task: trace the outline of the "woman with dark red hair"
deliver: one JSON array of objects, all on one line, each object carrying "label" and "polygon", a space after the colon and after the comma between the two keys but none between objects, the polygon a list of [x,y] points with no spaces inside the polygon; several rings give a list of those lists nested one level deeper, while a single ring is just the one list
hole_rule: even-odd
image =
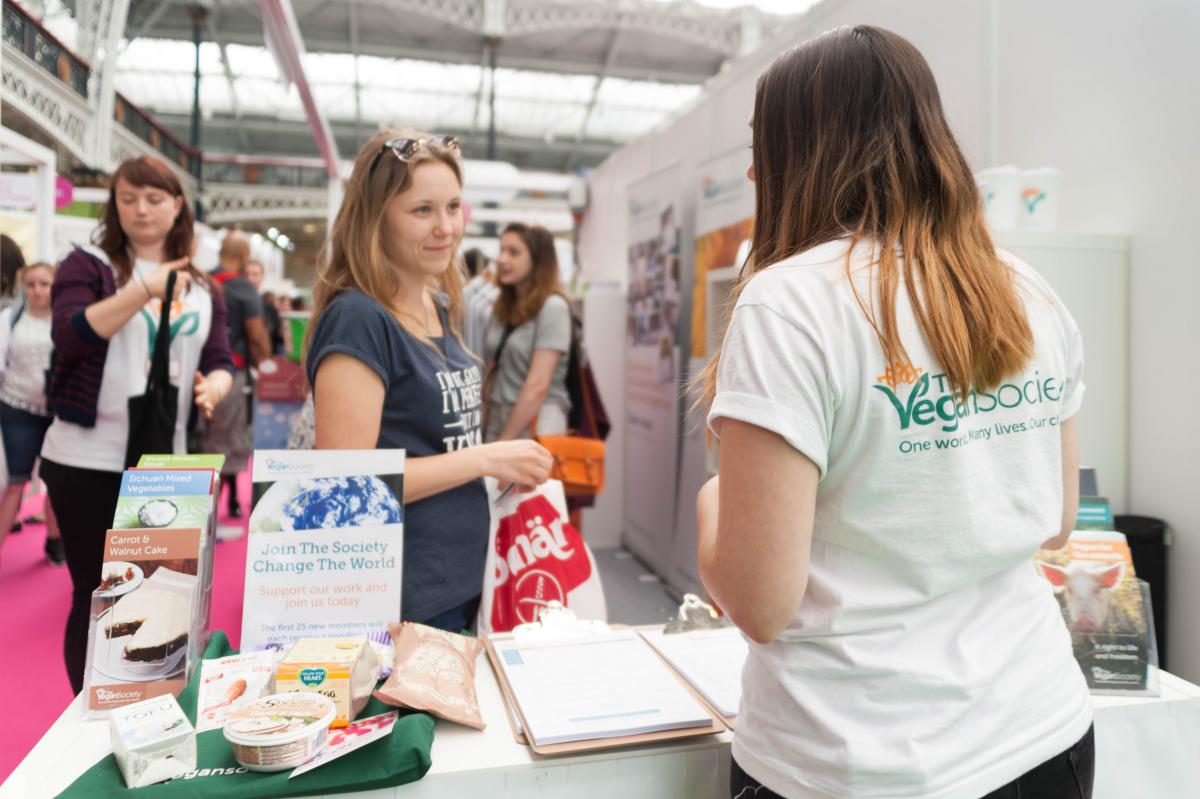
[{"label": "woman with dark red hair", "polygon": [[123,471],[133,453],[128,453],[130,398],[145,393],[152,348],[171,272],[178,276],[171,302],[170,381],[180,387],[175,425],[174,452],[184,453],[186,427],[191,404],[207,416],[231,388],[232,369],[222,297],[190,263],[194,221],[180,181],[164,162],[148,155],[122,162],[115,174],[94,245],[75,249],[59,266],[52,294],[54,356],[48,389],[48,404],[55,417],[43,444],[41,474],[58,517],[74,592],[64,640],[64,656],[73,691],[81,691],[85,669],[90,596],[100,579],[104,534],[112,524]]}]

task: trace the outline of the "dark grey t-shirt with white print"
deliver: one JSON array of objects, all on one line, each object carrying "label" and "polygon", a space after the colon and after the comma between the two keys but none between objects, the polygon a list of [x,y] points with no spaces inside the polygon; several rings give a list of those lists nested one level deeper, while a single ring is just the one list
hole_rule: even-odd
[{"label": "dark grey t-shirt with white print", "polygon": [[[347,290],[335,298],[317,320],[310,344],[307,366],[311,385],[324,357],[339,352],[362,362],[378,374],[386,389],[377,448],[404,448],[409,459],[441,454],[480,444],[482,369],[451,334],[432,340],[437,352],[405,330],[383,306],[357,290]],[[422,622],[481,594],[489,527],[489,505],[482,480],[477,480],[404,506],[404,556],[401,612],[404,620]],[[444,310],[440,312],[444,329],[450,329]]]}]

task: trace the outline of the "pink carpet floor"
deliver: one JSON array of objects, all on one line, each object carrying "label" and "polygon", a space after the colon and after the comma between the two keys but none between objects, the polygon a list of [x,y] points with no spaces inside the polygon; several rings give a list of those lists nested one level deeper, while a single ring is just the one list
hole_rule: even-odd
[{"label": "pink carpet floor", "polygon": [[[0,726],[0,782],[4,781],[73,699],[62,658],[62,637],[70,601],[70,579],[65,566],[57,567],[48,562],[43,553],[45,526],[27,523],[22,532],[8,536],[0,553],[0,680],[6,715]],[[235,540],[217,542],[212,612],[213,628],[225,631],[236,648],[240,637],[246,549],[245,535]],[[221,524],[245,527],[250,493],[248,474],[242,473],[238,491],[245,511],[240,521],[224,517],[225,501],[221,501]],[[43,500],[34,497],[22,509],[22,517],[39,510]]]}]

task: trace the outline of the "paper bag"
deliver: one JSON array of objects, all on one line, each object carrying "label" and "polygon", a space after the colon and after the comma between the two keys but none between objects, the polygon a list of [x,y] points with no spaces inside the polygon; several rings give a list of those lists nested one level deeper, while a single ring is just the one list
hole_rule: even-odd
[{"label": "paper bag", "polygon": [[578,530],[569,523],[562,483],[551,480],[527,494],[514,491],[500,499],[495,481],[489,479],[487,483],[491,505],[491,527],[482,598],[476,628],[479,634],[511,631],[517,624],[537,621],[539,611],[554,599],[572,610],[578,618],[607,621],[607,609],[599,572],[593,556]]}]

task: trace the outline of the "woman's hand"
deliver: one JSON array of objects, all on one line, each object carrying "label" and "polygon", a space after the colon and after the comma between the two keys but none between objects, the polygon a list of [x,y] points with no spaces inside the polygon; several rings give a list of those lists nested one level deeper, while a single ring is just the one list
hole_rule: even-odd
[{"label": "woman's hand", "polygon": [[183,258],[174,261],[163,263],[144,279],[135,269],[129,280],[114,294],[90,304],[85,308],[85,318],[93,330],[101,339],[109,340],[132,318],[140,312],[148,301],[155,298],[164,299],[168,276],[173,272],[177,274],[175,298],[187,293],[192,277],[185,269],[189,263],[189,259]]},{"label": "woman's hand", "polygon": [[497,478],[502,489],[511,483],[529,487],[540,485],[549,479],[550,471],[553,466],[553,456],[541,445],[533,440],[521,440],[497,442],[483,445],[476,448],[479,456],[482,460],[482,475]]},{"label": "woman's hand", "polygon": [[[228,377],[228,373],[223,371],[215,372],[207,377],[197,370],[194,377],[194,401],[196,406],[204,415],[205,419],[211,419],[214,409],[225,397],[230,387],[231,381]],[[219,379],[219,375],[226,375],[226,380]]]},{"label": "woman's hand", "polygon": [[141,281],[152,298],[164,299],[168,277],[171,272],[177,272],[175,291],[176,297],[186,294],[192,277],[188,272],[184,271],[190,262],[190,258],[185,257],[177,260],[163,263],[153,272]]}]

